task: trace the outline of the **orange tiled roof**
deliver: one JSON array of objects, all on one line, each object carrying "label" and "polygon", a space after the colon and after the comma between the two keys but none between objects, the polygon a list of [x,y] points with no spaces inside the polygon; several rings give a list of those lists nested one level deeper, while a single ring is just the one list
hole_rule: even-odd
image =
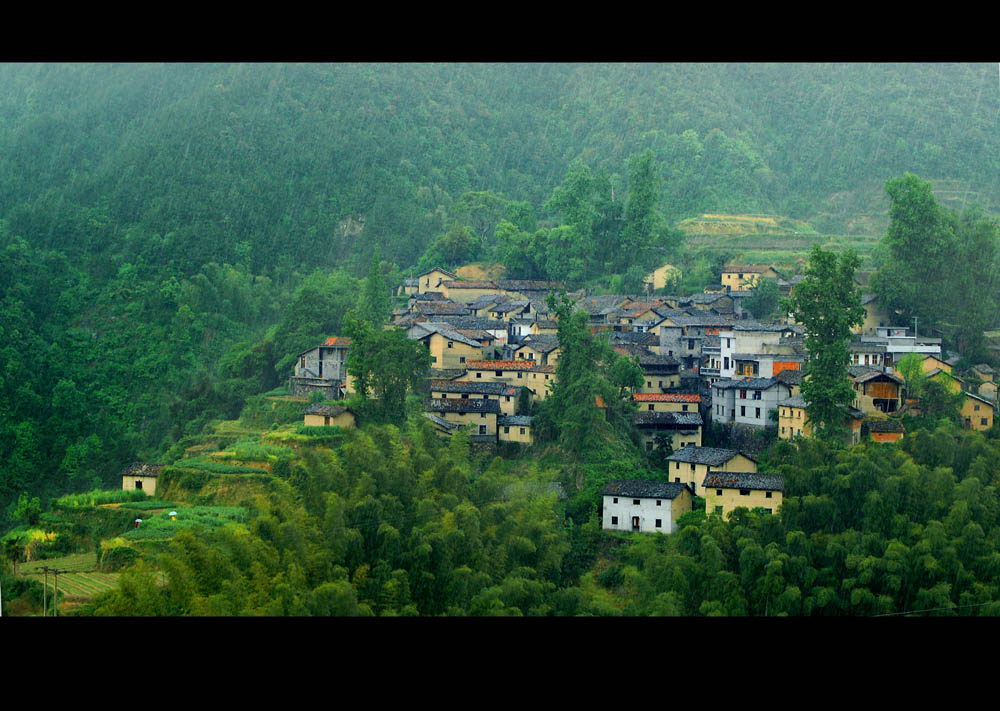
[{"label": "orange tiled roof", "polygon": [[701,403],[701,396],[698,394],[672,393],[633,393],[633,400],[637,402],[692,402]]},{"label": "orange tiled roof", "polygon": [[322,344],[325,346],[351,346],[351,339],[347,337],[335,337],[330,337]]}]

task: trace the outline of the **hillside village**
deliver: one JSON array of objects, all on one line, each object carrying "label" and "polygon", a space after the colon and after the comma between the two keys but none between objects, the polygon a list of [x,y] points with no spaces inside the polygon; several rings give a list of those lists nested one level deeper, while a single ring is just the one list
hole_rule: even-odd
[{"label": "hillside village", "polygon": [[[588,313],[590,332],[604,335],[617,353],[636,359],[645,381],[628,394],[635,408],[632,422],[647,452],[667,449],[663,484],[615,479],[603,492],[602,520],[605,530],[672,532],[677,516],[691,510],[696,496],[704,498],[706,511],[725,515],[740,506],[774,512],[781,504],[784,485],[780,475],[758,473],[756,456],[765,442],[813,436],[801,389],[803,368],[808,359],[802,328],[789,317],[760,321],[745,305],[762,280],[771,280],[783,297],[791,294],[803,275],[786,275],[769,265],[731,264],[722,268],[720,284],[706,284],[703,293],[686,296],[664,295],[680,270],[668,263],[646,276],[646,294],[589,296],[581,292],[568,294],[578,309]],[[445,439],[464,427],[476,446],[533,445],[532,403],[544,400],[555,383],[560,350],[557,321],[545,299],[563,285],[531,280],[466,280],[438,266],[404,281],[397,292],[398,305],[388,328],[398,328],[427,347],[432,364],[426,380],[422,414]],[[994,425],[997,389],[992,367],[979,363],[962,377],[953,371],[959,354],[941,351],[941,338],[922,335],[896,321],[871,293],[863,295],[865,317],[851,341],[848,377],[856,396],[848,411],[850,443],[896,441],[905,435],[902,414],[918,412],[919,402],[906,396],[905,383],[895,366],[908,354],[918,354],[924,375],[963,395],[962,420],[964,427],[985,432]],[[345,366],[351,340],[333,335],[320,344],[299,354],[288,386],[291,394],[341,401],[355,393]],[[315,404],[303,413],[305,425],[353,425],[353,415],[345,405]],[[711,428],[726,435],[730,448],[704,446]]]}]

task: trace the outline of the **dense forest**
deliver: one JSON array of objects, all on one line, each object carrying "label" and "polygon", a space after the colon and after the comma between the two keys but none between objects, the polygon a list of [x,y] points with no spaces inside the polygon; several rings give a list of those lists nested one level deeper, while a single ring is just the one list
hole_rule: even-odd
[{"label": "dense forest", "polygon": [[105,65],[0,65],[0,526],[9,526],[19,494],[51,497],[113,483],[121,467],[137,459],[158,460],[177,440],[215,418],[238,416],[247,398],[282,383],[295,353],[343,330],[345,314],[359,302],[375,253],[390,288],[414,268],[482,259],[503,262],[513,276],[560,279],[570,286],[634,286],[645,269],[684,248],[677,221],[706,212],[759,212],[822,221],[833,231],[855,211],[886,210],[885,181],[909,171],[951,186],[955,201],[980,203],[987,212],[1000,201],[999,99],[994,65],[611,65],[585,64]]}]

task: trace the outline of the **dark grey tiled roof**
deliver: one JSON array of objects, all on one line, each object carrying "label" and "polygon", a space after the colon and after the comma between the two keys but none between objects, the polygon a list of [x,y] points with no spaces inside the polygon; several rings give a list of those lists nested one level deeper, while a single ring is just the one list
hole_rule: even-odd
[{"label": "dark grey tiled roof", "polygon": [[900,384],[904,383],[903,378],[895,374],[882,371],[869,369],[868,372],[858,372],[857,374],[851,373],[852,377],[856,383],[861,383],[870,381],[876,379],[884,378]]},{"label": "dark grey tiled roof", "polygon": [[886,419],[884,420],[868,420],[865,424],[867,425],[870,432],[885,433],[889,433],[904,432],[905,430],[901,422],[896,420]]},{"label": "dark grey tiled roof", "polygon": [[782,476],[773,474],[744,473],[736,472],[710,472],[704,479],[703,484],[704,488],[741,489],[749,489],[779,491],[784,491],[784,481]]},{"label": "dark grey tiled roof", "polygon": [[499,417],[497,422],[498,426],[531,426],[533,417],[525,415],[516,415],[514,416]]},{"label": "dark grey tiled roof", "polygon": [[684,428],[701,426],[703,422],[701,415],[696,412],[661,412],[641,411],[634,414],[634,424],[637,426],[662,426],[672,428]]},{"label": "dark grey tiled roof", "polygon": [[[737,450],[706,447],[688,446],[674,452],[666,460],[671,461],[719,466],[729,461],[741,453]],[[749,459],[756,460],[744,454]]]},{"label": "dark grey tiled roof", "polygon": [[788,385],[801,385],[803,379],[801,370],[786,369],[779,372],[774,378]]},{"label": "dark grey tiled roof", "polygon": [[456,429],[462,426],[461,424],[449,422],[443,418],[432,413],[424,412],[423,416],[443,428],[449,431]]},{"label": "dark grey tiled roof", "polygon": [[512,386],[502,382],[475,382],[437,381],[431,383],[430,388],[431,392],[458,393],[465,393],[504,396],[517,396],[522,386]]},{"label": "dark grey tiled roof", "polygon": [[480,412],[500,414],[500,401],[481,398],[472,398],[466,399],[462,398],[446,399],[424,398],[423,403],[424,411],[437,413],[450,412]]},{"label": "dark grey tiled roof", "polygon": [[662,481],[630,480],[613,480],[608,482],[602,492],[602,496],[615,496],[639,498],[650,498],[673,499],[685,491],[690,491],[686,484]]},{"label": "dark grey tiled roof", "polygon": [[742,379],[725,380],[717,382],[713,386],[714,388],[725,389],[757,390],[765,390],[777,384],[785,384],[774,378],[744,378]]},{"label": "dark grey tiled roof", "polygon": [[326,417],[336,417],[348,411],[348,408],[343,406],[337,406],[325,405],[318,403],[309,406],[302,414],[305,415],[318,415]]},{"label": "dark grey tiled roof", "polygon": [[121,471],[121,476],[138,477],[157,477],[165,465],[159,465],[137,462],[128,466]]}]

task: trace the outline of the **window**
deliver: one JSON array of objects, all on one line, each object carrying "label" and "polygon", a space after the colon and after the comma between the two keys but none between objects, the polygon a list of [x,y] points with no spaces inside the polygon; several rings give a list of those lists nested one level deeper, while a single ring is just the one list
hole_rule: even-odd
[{"label": "window", "polygon": [[453,343],[452,341],[448,341],[447,343],[447,347],[449,348],[453,348]]},{"label": "window", "polygon": [[766,493],[765,491],[765,498],[772,498],[772,493],[771,491],[767,491]]},{"label": "window", "polygon": [[633,499],[633,505],[640,505],[640,500],[638,499]]},{"label": "window", "polygon": [[675,462],[675,469],[679,469],[679,466],[680,462]]},{"label": "window", "polygon": [[764,512],[768,514],[772,514],[772,508],[763,508]]},{"label": "window", "polygon": [[651,381],[647,381],[647,388],[651,388]]},{"label": "window", "polygon": [[740,390],[740,399],[746,399],[746,395],[747,396],[746,390]]},{"label": "window", "polygon": [[479,426],[479,435],[483,435],[487,434],[487,426],[488,425],[482,424],[480,425]]},{"label": "window", "polygon": [[745,406],[741,406],[740,409],[740,415],[741,417],[745,417],[745,410],[746,410]]},{"label": "window", "polygon": [[616,497],[613,498],[613,503],[617,504],[618,502],[618,498]]},{"label": "window", "polygon": [[486,413],[485,412],[481,412],[480,414],[481,418],[485,418],[486,417]]},{"label": "window", "polygon": [[977,404],[975,405],[974,406],[974,411],[978,412],[980,410],[980,406]]},{"label": "window", "polygon": [[654,411],[654,406],[653,404],[649,404],[648,407],[648,411]]},{"label": "window", "polygon": [[748,489],[740,489],[740,495],[743,496],[749,496],[750,494],[750,490]]},{"label": "window", "polygon": [[[657,499],[656,502],[656,506],[661,506],[661,500]],[[679,479],[677,479],[678,484],[679,483]]]},{"label": "window", "polygon": [[718,505],[714,507],[714,512],[722,515],[723,509],[724,508],[720,505]]},{"label": "window", "polygon": [[510,402],[511,399],[510,396],[505,396],[505,400],[506,402]]},{"label": "window", "polygon": [[503,370],[498,370],[494,372],[497,377],[502,377]]},{"label": "window", "polygon": [[143,486],[143,482],[140,480],[135,480],[135,489],[138,490],[142,490]]},{"label": "window", "polygon": [[465,362],[466,364],[466,357],[460,357],[460,363],[464,364]]},{"label": "window", "polygon": [[663,387],[663,383],[662,380],[660,381],[658,381],[658,386],[662,388]]},{"label": "window", "polygon": [[612,525],[617,525],[618,523],[618,518],[617,516],[613,516],[612,515],[611,520]]},{"label": "window", "polygon": [[657,528],[661,528],[662,526],[661,519],[656,519],[655,522],[655,527]]},{"label": "window", "polygon": [[755,391],[753,394],[752,399],[757,400],[762,400],[761,391]]},{"label": "window", "polygon": [[519,371],[517,374],[517,378],[519,379],[523,378],[523,373]]},{"label": "window", "polygon": [[758,408],[755,408],[755,416],[758,420],[761,416],[761,410],[758,406]]},{"label": "window", "polygon": [[988,424],[988,419],[986,418],[981,418],[981,425],[983,426],[987,426]]},{"label": "window", "polygon": [[690,466],[691,471],[695,471],[696,469],[696,465],[695,463],[691,463]]},{"label": "window", "polygon": [[504,428],[504,432],[505,434],[509,434],[510,430],[509,426],[505,426]]},{"label": "window", "polygon": [[442,393],[442,399],[447,399],[447,393]]},{"label": "window", "polygon": [[682,404],[682,411],[687,412],[688,410],[688,405],[686,404]]},{"label": "window", "polygon": [[526,428],[522,427],[520,429],[520,433],[521,435],[525,435],[526,433]]},{"label": "window", "polygon": [[721,496],[723,492],[722,491],[721,489],[717,489],[716,491],[716,495]]},{"label": "window", "polygon": [[476,372],[476,378],[482,378],[482,373],[480,372]]},{"label": "window", "polygon": [[305,356],[302,356],[300,360],[300,367],[304,368],[305,366],[306,368],[306,360]]}]

